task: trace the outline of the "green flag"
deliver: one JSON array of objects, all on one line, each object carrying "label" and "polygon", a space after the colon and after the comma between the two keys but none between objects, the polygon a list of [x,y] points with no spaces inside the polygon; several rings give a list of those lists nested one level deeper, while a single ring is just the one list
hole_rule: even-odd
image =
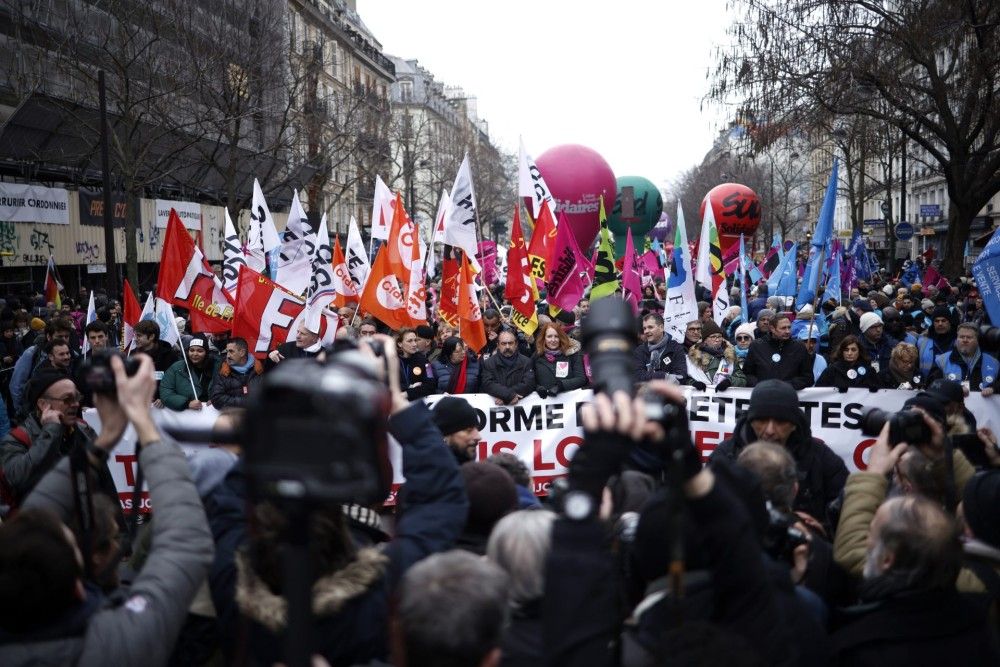
[{"label": "green flag", "polygon": [[591,301],[613,294],[619,289],[620,281],[615,265],[615,251],[610,231],[608,227],[604,204],[603,195],[600,200],[599,217],[600,223],[599,242],[596,255],[594,282],[590,294]]}]

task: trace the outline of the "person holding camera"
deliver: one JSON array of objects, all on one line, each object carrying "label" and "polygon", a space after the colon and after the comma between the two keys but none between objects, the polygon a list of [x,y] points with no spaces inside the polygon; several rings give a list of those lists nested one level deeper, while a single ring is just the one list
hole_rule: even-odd
[{"label": "person holding camera", "polygon": [[[20,425],[8,433],[0,443],[0,490],[3,504],[12,509],[17,508],[45,474],[65,458],[91,449],[98,436],[82,419],[80,413],[81,396],[73,380],[60,371],[50,369],[39,372],[28,384],[26,399],[33,409]],[[116,502],[119,496],[106,460],[94,467],[98,490]]]},{"label": "person holding camera", "polygon": [[539,327],[536,333],[536,355],[534,359],[534,373],[537,393],[543,398],[549,396],[554,397],[563,392],[581,388],[588,385],[578,344],[567,336],[560,325],[550,322]]},{"label": "person holding camera", "polygon": [[843,393],[852,388],[860,388],[875,391],[881,387],[877,374],[871,365],[865,349],[855,336],[849,335],[844,337],[833,351],[826,369],[822,372],[816,383],[816,387],[832,387]]},{"label": "person holding camera", "polygon": [[110,359],[117,396],[95,395],[95,402],[102,421],[102,431],[85,451],[86,467],[99,471],[104,468],[109,455],[130,423],[136,431],[139,463],[147,481],[150,499],[156,513],[150,556],[127,590],[107,598],[86,576],[86,564],[94,563],[84,544],[79,545],[65,524],[83,511],[69,459],[64,458],[39,483],[26,500],[20,514],[0,526],[0,665],[69,664],[141,665],[165,662],[179,633],[191,603],[211,561],[213,552],[211,535],[182,451],[176,444],[160,434],[149,412],[156,389],[153,361],[143,358],[134,376],[127,376],[121,358]]},{"label": "person holding camera", "polygon": [[984,397],[993,395],[997,380],[1000,375],[1000,362],[996,357],[981,350],[979,344],[979,332],[977,327],[970,323],[962,323],[957,328],[955,344],[952,350],[936,357],[928,379],[929,383],[941,378],[961,383],[967,396],[970,391],[980,391]]}]

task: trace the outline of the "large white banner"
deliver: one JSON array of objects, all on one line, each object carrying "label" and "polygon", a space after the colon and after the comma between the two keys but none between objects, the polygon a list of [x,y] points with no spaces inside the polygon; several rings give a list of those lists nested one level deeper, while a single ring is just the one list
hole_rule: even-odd
[{"label": "large white banner", "polygon": [[[535,393],[513,406],[496,406],[493,397],[486,394],[462,395],[478,413],[481,438],[476,454],[477,461],[502,452],[512,453],[524,462],[533,477],[534,493],[546,496],[551,480],[566,474],[569,462],[584,439],[578,416],[579,408],[591,400],[592,390],[569,391],[556,398],[540,399]],[[883,390],[873,393],[866,390],[850,390],[844,394],[825,387],[799,391],[800,407],[807,416],[813,436],[825,442],[843,459],[849,471],[865,470],[873,438],[861,434],[859,420],[863,409],[873,405],[889,412],[898,411],[907,399],[915,394],[911,391]],[[750,389],[730,389],[724,392],[698,391],[685,387],[692,439],[706,461],[718,444],[732,435],[737,421],[749,404]],[[118,447],[112,452],[109,464],[124,507],[130,506],[134,484],[136,460],[134,432],[130,426]],[[187,428],[210,429],[219,413],[213,407],[198,411],[154,410],[154,419],[160,424],[182,425]],[[974,392],[966,400],[966,407],[977,417],[978,425],[1000,432],[1000,397],[985,398]],[[390,439],[389,456],[394,472],[392,502],[399,485],[404,481],[401,474],[401,451],[397,443]],[[84,419],[99,431],[100,425],[95,409],[84,413]],[[189,455],[204,445],[186,443],[182,446]],[[425,400],[432,405],[443,396],[435,395]]]},{"label": "large white banner", "polygon": [[166,228],[168,223],[171,208],[175,209],[183,225],[190,230],[201,230],[202,218],[201,204],[182,201],[155,199],[155,226],[161,228]]},{"label": "large white banner", "polygon": [[69,192],[62,188],[51,188],[28,184],[0,183],[0,220],[11,222],[27,222],[69,225]]}]

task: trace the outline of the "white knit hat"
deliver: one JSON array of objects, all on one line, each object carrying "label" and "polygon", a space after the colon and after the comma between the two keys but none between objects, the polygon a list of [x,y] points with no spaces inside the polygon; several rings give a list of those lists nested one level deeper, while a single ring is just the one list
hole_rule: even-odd
[{"label": "white knit hat", "polygon": [[884,324],[880,316],[873,312],[867,312],[861,315],[859,327],[862,333],[864,333],[873,326]]},{"label": "white knit hat", "polygon": [[740,335],[747,334],[751,336],[751,338],[755,338],[756,323],[744,323],[737,327],[734,333],[734,338]]}]

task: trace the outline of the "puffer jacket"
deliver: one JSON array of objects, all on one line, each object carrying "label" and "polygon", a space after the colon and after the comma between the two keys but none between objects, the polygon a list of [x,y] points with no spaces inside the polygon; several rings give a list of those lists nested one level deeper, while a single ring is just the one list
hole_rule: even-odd
[{"label": "puffer jacket", "polygon": [[[210,392],[213,375],[213,363],[211,357],[207,357],[200,369],[192,366],[190,375],[184,360],[175,362],[163,375],[159,388],[159,397],[166,407],[176,411],[182,411],[187,409],[190,402],[196,399],[204,403],[210,401]],[[197,396],[193,392],[197,388]]]},{"label": "puffer jacket", "polygon": [[214,406],[220,409],[231,407],[245,407],[249,392],[259,385],[262,380],[264,372],[264,365],[259,360],[255,360],[253,365],[244,373],[240,373],[232,368],[226,360],[221,364],[212,381],[210,392],[211,401]]},{"label": "puffer jacket", "polygon": [[[437,391],[441,393],[448,393],[453,372],[457,372],[458,365],[439,361],[432,362],[432,369],[437,381]],[[469,354],[466,372],[466,384],[464,393],[475,393],[479,391],[479,363],[477,359],[474,355]]]}]

